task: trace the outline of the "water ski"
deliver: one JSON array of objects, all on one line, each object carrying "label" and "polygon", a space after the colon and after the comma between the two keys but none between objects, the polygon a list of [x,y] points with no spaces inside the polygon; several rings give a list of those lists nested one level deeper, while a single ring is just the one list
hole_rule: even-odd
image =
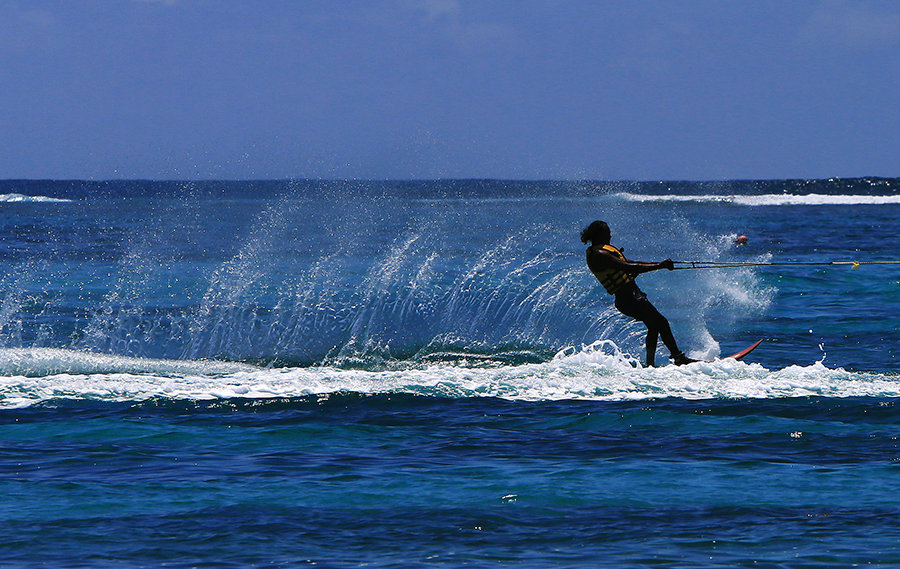
[{"label": "water ski", "polygon": [[760,345],[763,340],[761,339],[744,349],[732,355],[726,357],[721,359],[731,359],[740,360],[753,351],[757,347]]},{"label": "water ski", "polygon": [[728,359],[741,360],[750,353],[761,344],[763,340],[762,339],[757,341],[751,345],[736,353],[719,359]]}]

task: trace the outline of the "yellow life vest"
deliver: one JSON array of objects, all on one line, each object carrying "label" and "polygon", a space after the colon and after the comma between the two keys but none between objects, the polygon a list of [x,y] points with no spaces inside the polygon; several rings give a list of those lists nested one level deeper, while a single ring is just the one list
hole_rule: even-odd
[{"label": "yellow life vest", "polygon": [[588,266],[591,271],[604,287],[609,294],[615,294],[626,286],[634,283],[634,277],[622,270],[611,266],[597,267],[596,263],[592,263],[592,253],[596,253],[597,249],[601,249],[624,261],[626,260],[622,252],[615,247],[608,244],[598,248],[595,246],[588,248],[586,253]]}]

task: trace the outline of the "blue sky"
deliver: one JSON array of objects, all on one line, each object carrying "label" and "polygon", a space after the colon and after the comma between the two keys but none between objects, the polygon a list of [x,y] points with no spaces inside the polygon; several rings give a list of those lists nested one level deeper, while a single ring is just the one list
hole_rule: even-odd
[{"label": "blue sky", "polygon": [[151,178],[155,179],[346,178],[691,179],[900,176],[900,1],[754,1],[376,0],[364,1],[100,0],[84,1],[0,0],[0,178]]}]

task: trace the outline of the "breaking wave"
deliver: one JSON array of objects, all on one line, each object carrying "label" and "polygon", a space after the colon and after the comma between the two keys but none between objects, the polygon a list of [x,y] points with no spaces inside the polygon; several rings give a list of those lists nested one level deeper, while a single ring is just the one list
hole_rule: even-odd
[{"label": "breaking wave", "polygon": [[71,202],[74,200],[60,198],[56,198],[44,196],[34,196],[15,193],[10,193],[6,194],[0,194],[0,203],[19,203],[23,202],[36,203],[62,203]]},{"label": "breaking wave", "polygon": [[565,349],[549,362],[516,365],[472,365],[466,362],[446,362],[380,371],[323,367],[262,368],[227,362],[157,360],[39,348],[15,352],[5,351],[0,376],[0,408],[22,407],[62,399],[114,401],[143,401],[154,398],[200,400],[236,398],[263,399],[351,393],[369,395],[398,393],[447,398],[494,397],[515,400],[602,400],[615,401],[666,398],[688,399],[818,397],[900,397],[900,382],[892,374],[853,372],[825,367],[821,361],[809,366],[792,366],[772,371],[758,364],[729,360],[717,360],[678,367],[640,368],[636,359],[622,352],[615,343],[606,340],[585,347]]},{"label": "breaking wave", "polygon": [[679,202],[722,203],[746,206],[815,206],[838,205],[867,205],[900,204],[900,195],[829,195],[812,193],[803,195],[797,194],[728,195],[658,195],[627,193],[617,193],[614,196],[627,201],[638,202]]}]

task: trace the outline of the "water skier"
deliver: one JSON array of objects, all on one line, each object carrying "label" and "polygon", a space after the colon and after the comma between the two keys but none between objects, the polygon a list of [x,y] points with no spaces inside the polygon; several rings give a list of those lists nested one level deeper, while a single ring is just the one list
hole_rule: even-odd
[{"label": "water skier", "polygon": [[611,235],[609,227],[604,221],[596,220],[581,232],[582,243],[592,243],[586,250],[587,265],[608,292],[615,296],[615,306],[621,313],[644,323],[648,330],[646,338],[646,364],[648,368],[655,365],[655,355],[658,337],[662,337],[663,342],[670,351],[670,357],[675,365],[682,365],[697,361],[688,357],[678,348],[668,321],[648,300],[646,294],[639,289],[635,281],[635,276],[648,272],[663,269],[674,270],[673,260],[669,259],[656,263],[627,260],[620,249],[609,244]]}]

